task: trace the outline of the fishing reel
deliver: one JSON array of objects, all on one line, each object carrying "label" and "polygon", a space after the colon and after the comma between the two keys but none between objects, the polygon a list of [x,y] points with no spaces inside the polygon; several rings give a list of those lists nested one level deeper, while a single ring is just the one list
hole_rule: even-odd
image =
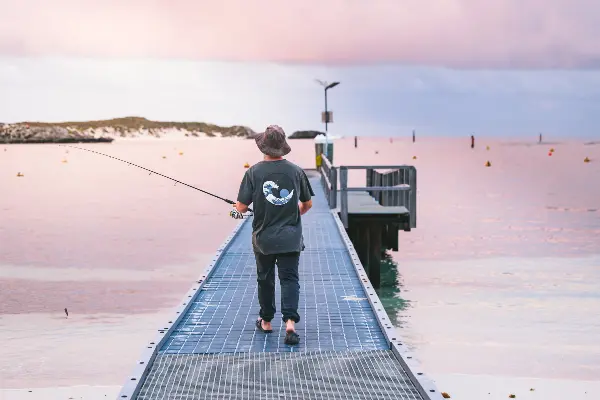
[{"label": "fishing reel", "polygon": [[243,219],[244,217],[244,215],[238,211],[236,210],[231,210],[229,214],[233,219]]},{"label": "fishing reel", "polygon": [[254,214],[243,214],[236,210],[231,210],[229,214],[229,216],[233,218],[234,219],[242,219],[247,218],[253,215]]}]

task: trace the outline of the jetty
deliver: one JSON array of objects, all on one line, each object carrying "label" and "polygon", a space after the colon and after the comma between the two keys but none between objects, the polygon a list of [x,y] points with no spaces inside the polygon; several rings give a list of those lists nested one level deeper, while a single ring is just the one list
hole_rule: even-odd
[{"label": "jetty", "polygon": [[[444,398],[432,381],[427,378],[389,319],[371,281],[379,272],[374,263],[384,249],[398,246],[398,230],[407,231],[416,226],[416,172],[413,167],[335,167],[325,158],[319,170],[307,170],[315,195],[312,209],[302,217],[305,246],[300,258],[300,322],[295,326],[302,340],[296,347],[283,344],[285,325],[278,316],[273,321],[273,333],[263,335],[254,326],[258,311],[256,268],[251,242],[251,217],[242,220],[219,248],[204,272],[191,286],[171,318],[159,327],[156,338],[146,344],[143,353],[119,394],[118,399],[156,400],[173,399],[372,399],[439,400]],[[364,169],[371,182],[361,188],[348,188],[347,169]],[[279,284],[276,282],[277,306],[280,300]]]}]

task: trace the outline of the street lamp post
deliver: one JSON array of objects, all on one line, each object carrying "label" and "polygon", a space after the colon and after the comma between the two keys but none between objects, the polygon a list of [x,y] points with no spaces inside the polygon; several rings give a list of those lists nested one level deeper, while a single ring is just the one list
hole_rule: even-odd
[{"label": "street lamp post", "polygon": [[329,117],[327,97],[327,91],[332,88],[340,84],[340,82],[334,82],[330,84],[326,82],[318,80],[315,80],[324,87],[325,112],[325,148],[323,152],[327,158],[328,154],[328,127]]}]

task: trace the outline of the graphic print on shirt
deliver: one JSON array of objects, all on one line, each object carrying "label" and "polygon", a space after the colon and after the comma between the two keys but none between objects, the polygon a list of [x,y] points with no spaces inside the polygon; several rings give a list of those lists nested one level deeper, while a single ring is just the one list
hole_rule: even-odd
[{"label": "graphic print on shirt", "polygon": [[288,203],[294,197],[294,186],[291,180],[284,174],[270,174],[265,180],[263,184],[263,194],[268,202],[276,206],[282,206]]}]

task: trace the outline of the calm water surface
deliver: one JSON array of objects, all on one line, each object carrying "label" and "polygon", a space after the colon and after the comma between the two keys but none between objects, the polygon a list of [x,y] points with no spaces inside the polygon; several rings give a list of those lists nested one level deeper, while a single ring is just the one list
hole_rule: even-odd
[{"label": "calm water surface", "polygon": [[[360,140],[357,150],[351,138],[336,144],[335,163],[416,164],[418,171],[418,229],[401,235],[401,250],[384,261],[381,296],[400,333],[415,350],[426,370],[437,373],[465,373],[597,380],[600,375],[600,204],[600,147],[571,143],[556,145],[556,152],[549,158],[547,148],[489,142],[490,148],[468,149],[468,143],[455,140],[430,140],[413,143],[384,139]],[[63,318],[63,307],[98,324],[104,314],[118,327],[106,334],[112,342],[119,341],[119,329],[135,329],[114,321],[161,312],[174,306],[236,223],[227,216],[231,206],[198,192],[105,157],[52,145],[17,145],[0,148],[0,313],[0,324],[13,340],[26,336],[37,337],[47,323],[39,315]],[[254,163],[261,159],[252,141],[207,139],[194,141],[135,141],[83,146],[134,162],[227,198],[235,198],[245,162]],[[30,384],[40,377],[39,357],[46,357],[49,365],[60,365],[59,353],[41,350],[18,352],[29,378],[18,377],[9,364],[0,365],[7,388]],[[94,384],[120,384],[135,359],[114,354],[104,360],[113,367],[99,375],[89,371],[86,377],[101,376]],[[305,167],[312,167],[314,145],[309,141],[294,141],[290,159]],[[69,364],[74,376],[61,378],[62,383],[79,383],[76,371],[93,366]],[[47,385],[58,380],[49,367],[43,367]],[[363,184],[362,172],[350,175],[351,184]],[[7,349],[0,351],[0,360],[16,356]],[[581,161],[586,156],[599,161],[586,164]],[[94,346],[108,345],[99,337]],[[76,351],[87,352],[85,342]],[[492,168],[482,166],[491,159]],[[21,328],[13,328],[17,317]]]}]

